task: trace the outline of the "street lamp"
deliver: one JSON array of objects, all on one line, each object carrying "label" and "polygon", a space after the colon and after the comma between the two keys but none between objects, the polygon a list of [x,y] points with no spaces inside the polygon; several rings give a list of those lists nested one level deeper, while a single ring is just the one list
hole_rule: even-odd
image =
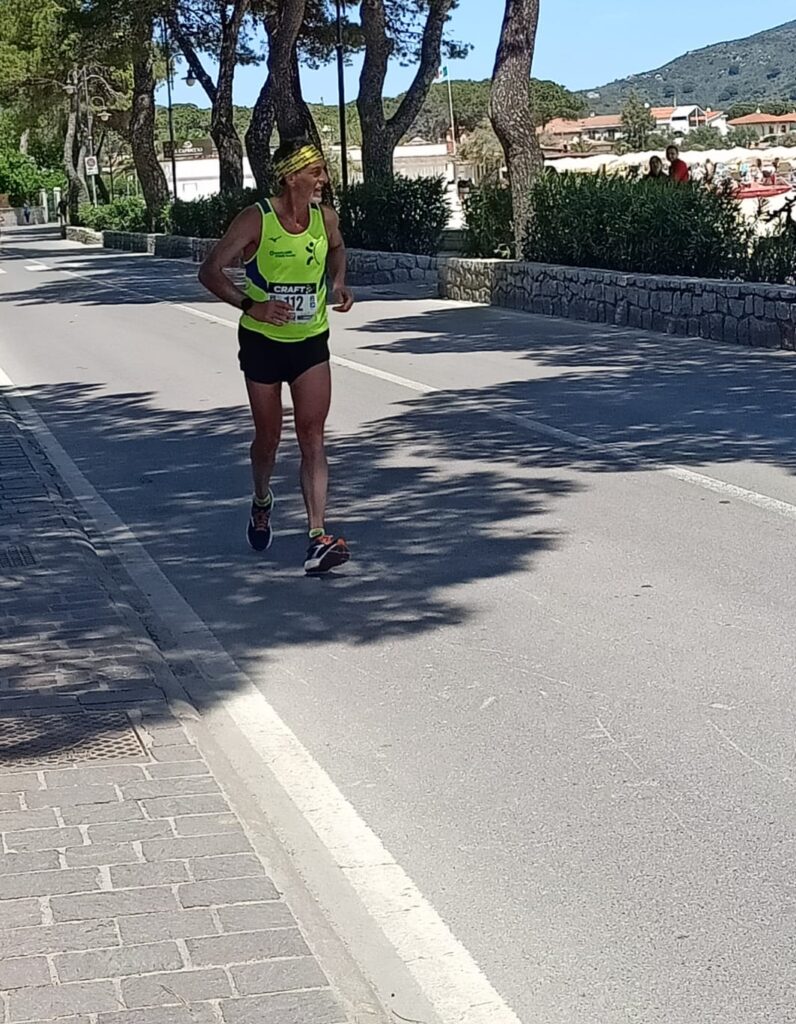
[{"label": "street lamp", "polygon": [[341,179],[343,194],[348,190],[347,134],[344,71],[344,52],[342,14],[342,0],[336,0],[336,45],[338,80],[338,92],[341,154]]}]

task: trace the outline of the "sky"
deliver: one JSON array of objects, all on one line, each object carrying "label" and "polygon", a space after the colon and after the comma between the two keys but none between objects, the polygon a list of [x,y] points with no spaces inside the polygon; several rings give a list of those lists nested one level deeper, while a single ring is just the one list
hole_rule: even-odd
[{"label": "sky", "polygon": [[[541,0],[541,13],[533,70],[534,77],[555,80],[574,90],[598,86],[633,73],[651,70],[690,50],[761,31],[796,18],[793,0],[767,0],[763,4],[744,0],[665,0],[664,4],[642,0]],[[495,0],[461,0],[449,26],[449,35],[474,47],[465,60],[449,62],[450,76],[455,79],[483,79],[491,76],[504,4]],[[302,70],[303,94],[309,102],[337,103],[336,71],[334,65],[318,70]],[[248,67],[237,70],[234,102],[252,106],[264,79],[264,67]],[[209,105],[201,86],[188,87],[182,79],[184,67],[175,86],[174,102],[193,102],[200,106]],[[385,95],[395,95],[407,87],[414,70],[395,67],[389,71]],[[355,61],[346,71],[347,99],[356,98],[359,66]],[[158,102],[165,102],[165,88],[158,93]]]}]

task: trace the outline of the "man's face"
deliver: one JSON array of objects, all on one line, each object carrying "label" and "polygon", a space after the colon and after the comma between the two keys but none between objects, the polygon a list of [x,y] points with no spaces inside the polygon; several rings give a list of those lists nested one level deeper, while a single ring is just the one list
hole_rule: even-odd
[{"label": "man's face", "polygon": [[667,149],[666,154],[668,162],[673,162],[679,158],[679,151],[677,147],[672,146]]},{"label": "man's face", "polygon": [[296,173],[293,177],[295,185],[302,191],[310,192],[313,202],[318,202],[322,199],[323,189],[329,180],[325,162],[319,161]]}]

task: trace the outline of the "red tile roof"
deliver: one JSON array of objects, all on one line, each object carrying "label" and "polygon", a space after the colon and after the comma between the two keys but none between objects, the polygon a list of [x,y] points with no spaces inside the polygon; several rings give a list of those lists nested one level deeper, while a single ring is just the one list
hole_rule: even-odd
[{"label": "red tile roof", "polygon": [[577,134],[584,131],[596,129],[619,129],[622,123],[621,115],[615,114],[611,115],[599,115],[573,120],[558,118],[552,120],[545,127],[545,132],[558,135]]},{"label": "red tile roof", "polygon": [[787,123],[796,123],[796,112],[782,115],[774,115],[759,113],[754,113],[733,119],[728,122],[731,126],[760,125]]}]

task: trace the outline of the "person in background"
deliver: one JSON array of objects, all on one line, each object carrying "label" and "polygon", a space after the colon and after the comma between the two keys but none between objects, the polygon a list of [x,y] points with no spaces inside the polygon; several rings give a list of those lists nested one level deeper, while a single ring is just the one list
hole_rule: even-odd
[{"label": "person in background", "polygon": [[680,152],[678,147],[674,145],[670,145],[666,151],[666,158],[670,164],[669,171],[669,179],[676,183],[687,183],[690,179],[690,175],[688,166],[680,157]]},{"label": "person in background", "polygon": [[23,214],[26,226],[30,224],[31,216],[31,208],[29,203],[26,199],[23,204]]},{"label": "person in background", "polygon": [[68,222],[68,214],[69,206],[67,198],[62,195],[57,206],[57,210],[61,237],[65,239],[66,237],[66,230]]},{"label": "person in background", "polygon": [[716,167],[712,160],[708,158],[705,162],[704,169],[704,184],[710,186],[714,183],[716,175]]},{"label": "person in background", "polygon": [[664,171],[663,160],[656,155],[650,158],[648,171],[645,177],[646,179],[663,180],[668,180]]}]

